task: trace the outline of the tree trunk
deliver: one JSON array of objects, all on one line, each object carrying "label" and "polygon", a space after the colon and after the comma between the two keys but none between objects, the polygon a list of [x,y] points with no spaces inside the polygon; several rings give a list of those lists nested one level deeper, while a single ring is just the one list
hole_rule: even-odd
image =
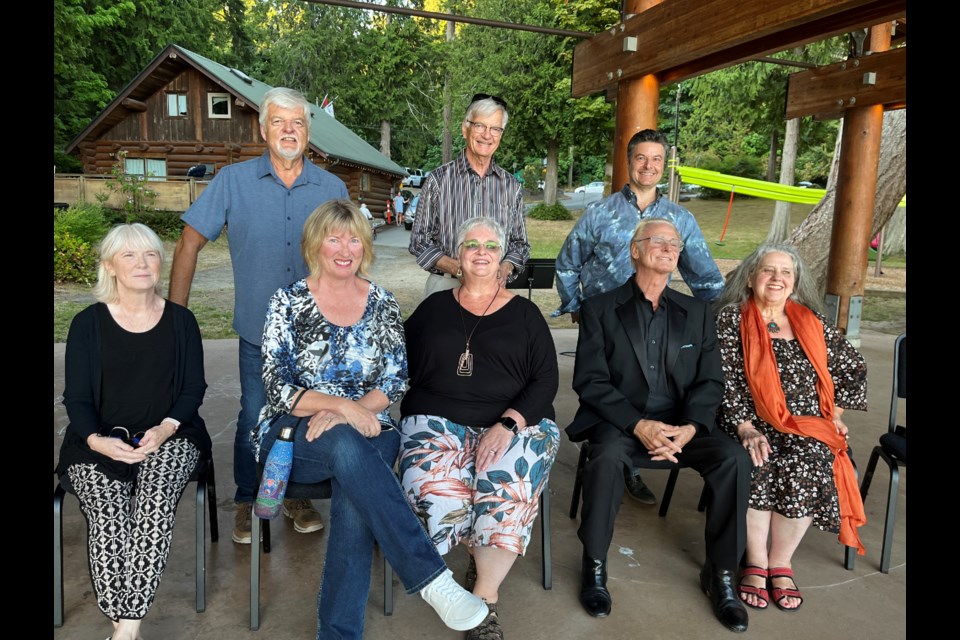
[{"label": "tree trunk", "polygon": [[391,124],[389,120],[381,120],[381,132],[380,151],[386,158],[391,159],[391,154],[390,150],[391,146]]},{"label": "tree trunk", "polygon": [[906,255],[906,207],[898,207],[884,229],[883,256],[898,255]]},{"label": "tree trunk", "polygon": [[771,132],[770,145],[768,156],[767,176],[766,180],[770,182],[774,181],[776,177],[776,162],[778,146],[778,129],[774,128]]},{"label": "tree trunk", "polygon": [[[906,191],[906,167],[907,157],[906,134],[906,109],[901,109],[884,113],[873,222],[871,228],[871,238],[892,217]],[[822,291],[825,285],[827,266],[832,229],[839,161],[838,152],[842,129],[841,125],[828,182],[826,194],[794,232],[789,240],[798,250],[815,281]]]},{"label": "tree trunk", "polygon": [[567,181],[567,189],[572,191],[574,187],[573,182],[574,150],[574,145],[569,145],[569,159]]},{"label": "tree trunk", "polygon": [[[453,159],[452,150],[452,102],[450,65],[448,61],[447,67],[444,73],[443,96],[443,124],[442,147],[442,155],[443,163],[449,162]],[[455,22],[448,21],[446,27],[446,41],[449,43],[453,41],[455,36]]]},{"label": "tree trunk", "polygon": [[[795,171],[800,125],[799,117],[786,121],[783,149],[781,156],[780,177],[779,184],[794,186]],[[789,235],[790,230],[792,206],[790,202],[777,200],[775,204],[773,218],[766,242],[780,243],[785,241]]]},{"label": "tree trunk", "polygon": [[547,152],[547,158],[546,173],[544,181],[544,198],[543,203],[548,206],[556,204],[557,200],[558,172],[558,141],[552,140],[548,143]]}]

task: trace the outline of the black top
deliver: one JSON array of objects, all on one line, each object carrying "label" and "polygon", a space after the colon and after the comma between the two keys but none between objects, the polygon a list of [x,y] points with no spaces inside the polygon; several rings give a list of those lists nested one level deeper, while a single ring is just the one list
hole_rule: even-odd
[{"label": "black top", "polygon": [[102,345],[101,422],[105,427],[123,426],[132,434],[151,428],[167,417],[166,412],[172,403],[175,340],[173,330],[171,306],[166,305],[158,323],[148,331],[140,333],[128,332],[116,322],[106,305],[97,305],[103,340]]},{"label": "black top", "polygon": [[[528,425],[555,418],[552,403],[557,391],[559,378],[556,352],[548,326],[538,307],[525,298],[516,296],[500,309],[481,318],[460,307],[451,290],[436,292],[423,301],[405,323],[410,387],[401,404],[401,415],[437,415],[462,425],[484,428],[494,425],[507,409],[511,408],[523,415]],[[469,349],[473,355],[473,373],[469,377],[457,375],[458,362],[465,349],[466,337],[473,330]]]},{"label": "black top", "polygon": [[[129,481],[135,477],[138,466],[114,460],[90,449],[86,443],[87,437],[94,433],[109,435],[111,425],[104,423],[102,412],[104,369],[104,344],[109,338],[101,318],[107,306],[97,302],[77,314],[71,323],[65,350],[65,384],[63,400],[70,422],[65,433],[56,473],[63,476],[70,464],[95,463],[98,469],[112,479]],[[173,366],[170,391],[161,391],[169,403],[155,425],[166,416],[180,421],[181,425],[172,438],[185,438],[197,446],[203,457],[211,450],[211,442],[204,423],[198,413],[205,391],[202,341],[196,319],[189,310],[167,300],[164,315],[169,315],[173,331]]]},{"label": "black top", "polygon": [[650,385],[650,391],[646,405],[648,417],[670,423],[674,420],[675,410],[679,403],[679,399],[668,383],[666,371],[666,348],[668,337],[667,306],[670,302],[661,294],[656,311],[651,302],[637,284],[635,278],[630,280],[632,286],[641,325],[646,330],[643,332],[646,354],[647,379]]}]

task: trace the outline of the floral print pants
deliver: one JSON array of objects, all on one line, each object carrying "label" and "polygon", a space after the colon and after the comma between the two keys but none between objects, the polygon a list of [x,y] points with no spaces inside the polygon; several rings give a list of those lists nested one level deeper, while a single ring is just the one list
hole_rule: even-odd
[{"label": "floral print pants", "polygon": [[538,512],[539,496],[547,484],[549,473],[559,448],[560,434],[557,424],[547,419],[518,431],[500,461],[480,473],[476,471],[475,455],[483,430],[457,424],[438,416],[414,415],[403,418],[400,423],[401,441],[399,468],[401,483],[407,497],[442,556],[462,540],[470,546],[485,546],[508,550],[523,555],[529,542],[530,533]]}]

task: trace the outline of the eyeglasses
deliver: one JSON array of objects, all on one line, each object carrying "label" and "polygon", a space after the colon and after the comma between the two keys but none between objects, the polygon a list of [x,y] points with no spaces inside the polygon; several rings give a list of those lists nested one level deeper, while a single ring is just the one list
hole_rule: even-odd
[{"label": "eyeglasses", "polygon": [[480,100],[490,99],[491,100],[502,107],[505,111],[507,108],[507,103],[501,98],[497,96],[481,93],[477,93],[479,94],[475,94],[471,100],[471,104]]},{"label": "eyeglasses", "polygon": [[138,447],[141,440],[146,433],[143,431],[136,433],[131,437],[129,430],[127,428],[120,426],[112,427],[109,437],[120,439],[127,444],[134,447]]},{"label": "eyeglasses", "polygon": [[488,251],[492,252],[501,250],[500,244],[494,241],[489,241],[481,242],[477,240],[467,240],[462,243],[463,247],[468,250],[478,250],[481,246]]},{"label": "eyeglasses", "polygon": [[667,245],[671,248],[676,249],[678,252],[683,250],[685,243],[681,240],[672,238],[670,239],[660,236],[650,236],[648,237],[634,240],[634,242],[650,241],[652,246],[659,247],[663,247]]},{"label": "eyeglasses", "polygon": [[492,137],[499,138],[504,132],[504,128],[500,127],[491,127],[483,123],[467,120],[466,120],[478,134],[483,135],[489,130]]},{"label": "eyeglasses", "polygon": [[296,118],[294,119],[285,119],[276,117],[269,120],[269,125],[273,128],[280,128],[286,125],[299,130],[304,129],[306,125],[305,119]]}]

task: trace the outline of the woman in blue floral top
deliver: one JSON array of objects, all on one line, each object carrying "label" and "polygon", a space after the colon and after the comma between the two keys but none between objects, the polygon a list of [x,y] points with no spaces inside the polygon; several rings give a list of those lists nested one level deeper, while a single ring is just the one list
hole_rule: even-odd
[{"label": "woman in blue floral top", "polygon": [[373,258],[370,226],[355,205],[342,199],[321,204],[305,223],[301,249],[311,275],[276,292],[270,302],[263,338],[264,380],[268,403],[263,409],[253,443],[259,460],[265,460],[282,426],[297,422],[290,480],[299,483],[332,482],[331,523],[318,605],[318,638],[362,638],[374,540],[378,543],[409,593],[419,592],[449,627],[463,631],[475,627],[488,613],[485,603],[457,585],[405,498],[393,470],[400,438],[387,409],[403,396],[408,376],[403,326],[399,306],[390,293],[364,278]]}]

